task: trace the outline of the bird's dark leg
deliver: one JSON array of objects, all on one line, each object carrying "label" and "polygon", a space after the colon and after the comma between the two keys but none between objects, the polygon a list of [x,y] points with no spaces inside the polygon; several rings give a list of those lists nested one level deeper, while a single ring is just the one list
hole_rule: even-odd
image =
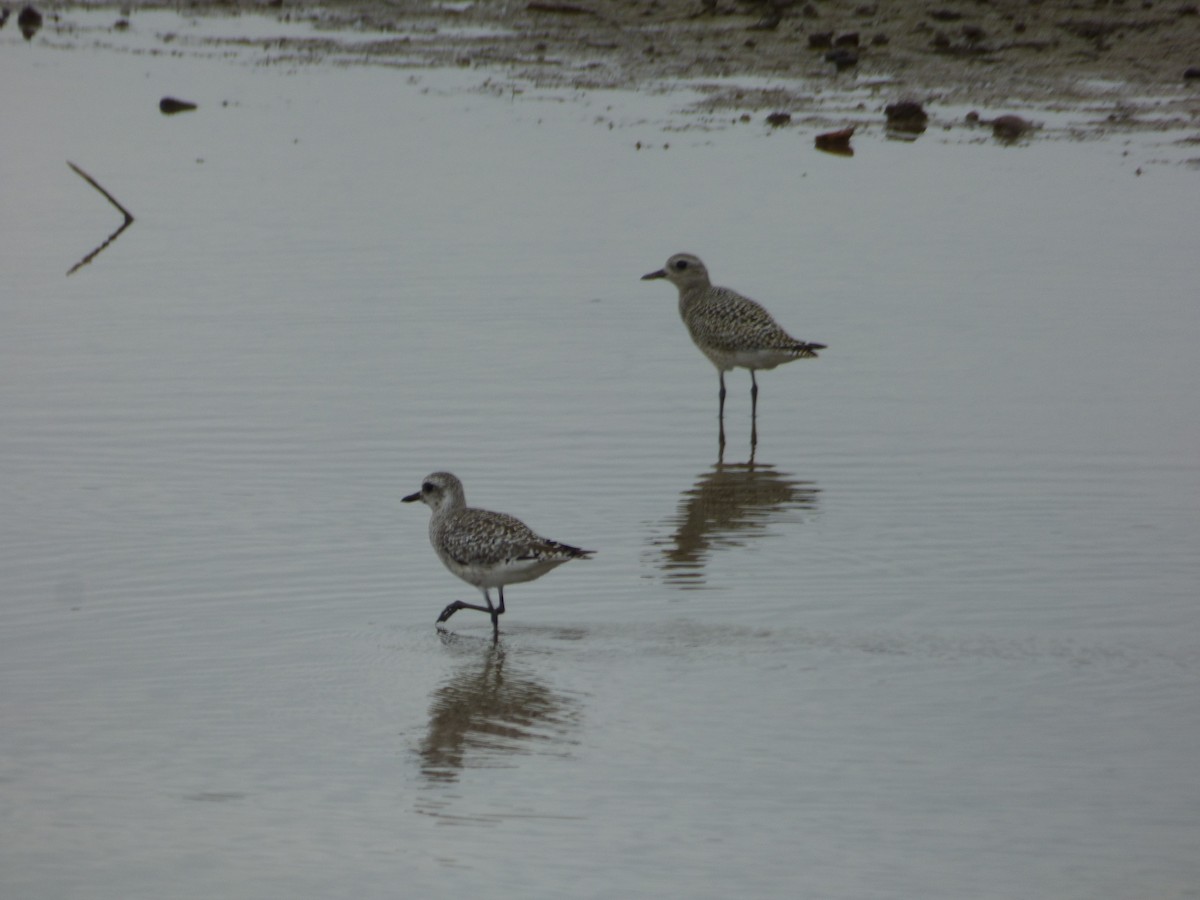
[{"label": "bird's dark leg", "polygon": [[456,601],[448,605],[441,613],[436,621],[437,624],[441,624],[447,620],[456,612],[462,609],[471,609],[487,613],[494,618],[496,614],[486,591],[484,591],[485,600],[488,606],[466,603],[465,601]]},{"label": "bird's dark leg", "polygon": [[[498,587],[499,601],[499,607],[491,610],[491,618],[493,626],[493,644],[498,643],[498,619],[505,611],[503,591],[503,586]],[[490,597],[488,601],[490,607]]]},{"label": "bird's dark leg", "polygon": [[723,421],[723,415],[726,396],[726,389],[723,371],[719,371],[720,386],[719,393],[719,446],[722,451],[726,442],[725,437]]},{"label": "bird's dark leg", "polygon": [[752,380],[751,399],[752,397],[752,418],[751,447],[754,448],[757,443],[756,414],[757,406],[758,387],[756,381],[754,370],[752,368],[750,372]]}]

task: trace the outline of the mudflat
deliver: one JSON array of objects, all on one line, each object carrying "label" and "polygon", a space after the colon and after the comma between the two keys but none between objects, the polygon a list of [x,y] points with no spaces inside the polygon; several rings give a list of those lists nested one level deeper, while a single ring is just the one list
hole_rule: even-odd
[{"label": "mudflat", "polygon": [[[704,85],[698,112],[772,113],[817,125],[844,123],[857,111],[860,120],[902,100],[948,109],[978,108],[982,122],[1023,110],[1088,109],[1093,111],[1082,131],[1137,130],[1182,131],[1200,128],[1200,4],[1191,0],[956,0],[845,2],[830,0],[484,0],[329,0],[319,3],[200,0],[183,5],[101,3],[60,7],[47,17],[46,30],[69,29],[73,11],[112,11],[114,29],[125,27],[144,10],[164,9],[186,15],[228,17],[236,35],[238,17],[251,13],[314,26],[309,33],[261,42],[270,60],[481,69],[499,81],[586,90],[664,88],[681,81]],[[211,43],[260,43],[249,28],[245,36],[212,39]],[[947,114],[935,114],[931,122],[948,123]]]}]

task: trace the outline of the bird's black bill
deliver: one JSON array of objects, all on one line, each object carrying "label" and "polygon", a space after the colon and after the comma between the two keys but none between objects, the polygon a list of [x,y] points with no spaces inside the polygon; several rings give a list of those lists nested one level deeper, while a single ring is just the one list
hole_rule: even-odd
[{"label": "bird's black bill", "polygon": [[665,270],[661,269],[642,276],[641,280],[651,280],[655,279],[666,278],[667,274]]},{"label": "bird's black bill", "polygon": [[419,491],[402,498],[402,502],[408,503],[416,501],[421,499],[421,494]]}]

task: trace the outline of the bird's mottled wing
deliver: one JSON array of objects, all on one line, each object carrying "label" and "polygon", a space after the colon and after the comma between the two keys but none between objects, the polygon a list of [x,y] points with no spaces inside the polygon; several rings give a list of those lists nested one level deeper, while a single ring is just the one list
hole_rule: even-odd
[{"label": "bird's mottled wing", "polygon": [[467,508],[447,518],[439,530],[437,540],[442,550],[461,565],[495,565],[527,555],[546,542],[521,521],[510,515],[476,508]]},{"label": "bird's mottled wing", "polygon": [[793,350],[799,342],[787,334],[760,304],[728,288],[712,287],[705,292],[703,298],[691,305],[685,315],[685,323],[697,344],[724,352],[734,352],[748,348]]}]

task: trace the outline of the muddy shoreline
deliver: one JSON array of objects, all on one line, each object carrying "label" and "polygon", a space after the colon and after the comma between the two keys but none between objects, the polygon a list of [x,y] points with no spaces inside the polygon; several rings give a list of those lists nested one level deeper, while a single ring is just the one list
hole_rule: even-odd
[{"label": "muddy shoreline", "polygon": [[[928,104],[936,122],[938,107],[973,107],[992,115],[1025,110],[1093,109],[1092,129],[1183,131],[1200,129],[1200,4],[1191,0],[1024,0],[960,0],[836,2],[829,0],[525,0],[490,2],[486,0],[354,0],[316,4],[212,2],[179,6],[87,4],[76,9],[112,9],[115,22],[145,9],[168,8],[187,14],[236,16],[247,12],[316,25],[320,38],[271,42],[273,59],[346,64],[477,68],[523,84],[581,89],[668,87],[673,80],[712,81],[698,111],[783,111],[816,124],[837,124],[854,111],[876,113],[900,98]],[[57,15],[66,21],[73,7],[63,7]]]}]

